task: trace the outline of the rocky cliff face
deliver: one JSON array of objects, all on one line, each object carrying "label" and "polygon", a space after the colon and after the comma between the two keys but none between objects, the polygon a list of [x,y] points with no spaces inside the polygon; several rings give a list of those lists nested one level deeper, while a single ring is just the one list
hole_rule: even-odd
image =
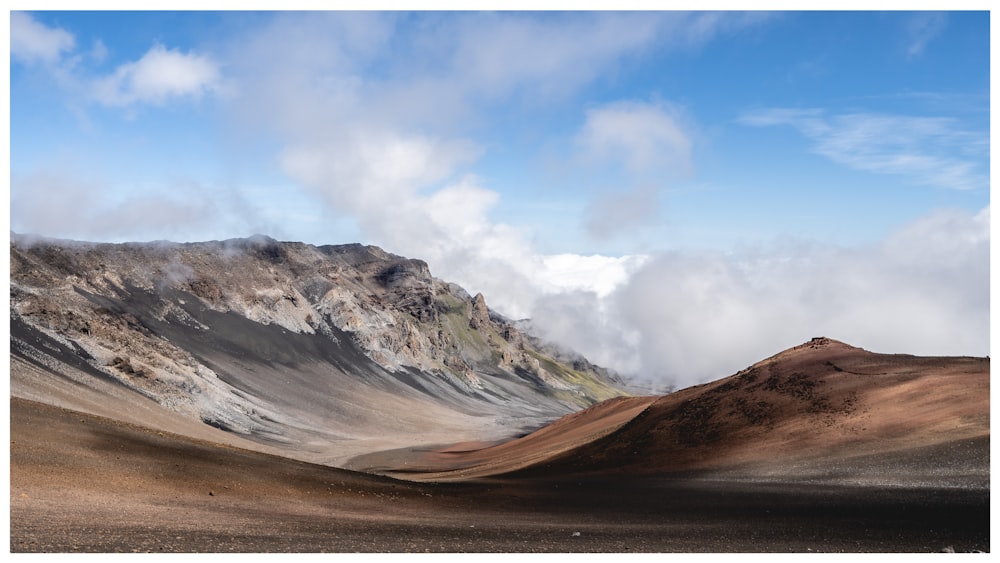
[{"label": "rocky cliff face", "polygon": [[444,428],[501,426],[515,432],[621,393],[608,373],[584,361],[569,361],[545,353],[537,342],[522,335],[512,323],[489,310],[482,294],[471,297],[458,286],[433,278],[425,262],[396,256],[370,245],[315,246],[260,237],[207,243],[94,244],[11,237],[11,310],[12,392],[42,398],[55,385],[93,386],[97,379],[142,396],[175,413],[254,439],[323,451],[322,443],[425,430],[437,422]]}]

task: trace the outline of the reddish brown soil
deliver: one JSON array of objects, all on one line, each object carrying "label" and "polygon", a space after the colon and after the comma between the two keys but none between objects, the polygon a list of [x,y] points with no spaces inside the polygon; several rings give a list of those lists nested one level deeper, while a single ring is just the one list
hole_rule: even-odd
[{"label": "reddish brown soil", "polygon": [[635,417],[655,401],[658,397],[637,397],[633,398],[617,398],[605,401],[586,410],[568,415],[522,438],[498,444],[487,444],[464,442],[432,450],[401,449],[366,455],[351,460],[349,467],[375,472],[383,472],[399,477],[423,481],[453,481],[506,473],[548,461],[610,434]]},{"label": "reddish brown soil", "polygon": [[[397,457],[394,471],[381,467],[384,473],[411,479],[440,481],[509,473],[595,473],[660,474],[681,472],[738,470],[744,476],[816,477],[815,473],[836,463],[860,457],[896,454],[971,440],[980,440],[982,463],[960,475],[988,484],[989,401],[989,360],[984,358],[932,358],[876,354],[829,339],[817,339],[760,362],[730,377],[656,398],[643,397],[615,400],[566,417],[535,433],[509,443],[473,451],[440,450]],[[941,468],[895,467],[901,479],[932,481]]]}]

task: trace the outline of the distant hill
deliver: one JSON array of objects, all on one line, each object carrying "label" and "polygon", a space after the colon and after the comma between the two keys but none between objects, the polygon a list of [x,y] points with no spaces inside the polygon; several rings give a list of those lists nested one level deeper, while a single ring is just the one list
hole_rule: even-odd
[{"label": "distant hill", "polygon": [[[519,440],[488,448],[463,451],[454,448],[416,455],[393,467],[380,467],[383,473],[414,479],[447,481],[499,475],[541,476],[552,475],[693,476],[732,479],[764,479],[904,486],[989,487],[989,359],[964,357],[940,358],[872,353],[828,338],[817,338],[761,361],[729,377],[659,397],[619,398],[568,416]],[[355,460],[354,466],[377,465],[377,455]]]}]

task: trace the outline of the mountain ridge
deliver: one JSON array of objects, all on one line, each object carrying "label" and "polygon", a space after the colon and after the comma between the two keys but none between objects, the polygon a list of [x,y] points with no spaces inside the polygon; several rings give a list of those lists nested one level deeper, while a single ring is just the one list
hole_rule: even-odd
[{"label": "mountain ridge", "polygon": [[[336,462],[356,453],[353,449],[366,439],[381,447],[384,435],[407,434],[410,441],[439,421],[443,432],[473,435],[525,432],[569,412],[624,393],[613,374],[585,361],[569,362],[548,356],[502,316],[488,310],[485,298],[433,277],[426,263],[360,244],[316,246],[261,236],[196,243],[92,243],[49,239],[11,234],[11,304],[12,392],[44,399],[47,389],[94,385],[96,379],[122,387],[176,413],[269,446],[282,444],[313,461]],[[72,394],[63,389],[60,399],[72,407]]]}]

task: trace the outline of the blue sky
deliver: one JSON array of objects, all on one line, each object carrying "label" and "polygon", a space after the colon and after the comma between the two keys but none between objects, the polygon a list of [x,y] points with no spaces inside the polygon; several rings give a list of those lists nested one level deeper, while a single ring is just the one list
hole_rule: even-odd
[{"label": "blue sky", "polygon": [[[435,276],[458,282],[509,316],[535,318],[541,331],[624,372],[677,383],[713,378],[820,333],[884,352],[987,354],[989,329],[989,14],[985,12],[580,12],[550,13],[14,12],[10,14],[10,218],[12,231],[83,240],[210,240],[259,234],[320,244],[362,241],[428,261]],[[709,360],[716,338],[738,338],[740,351]],[[718,317],[705,321],[705,308],[732,301]],[[834,279],[843,271],[866,272],[859,280]],[[759,323],[788,307],[788,312],[763,330]],[[914,246],[940,251],[911,256]],[[816,306],[816,294],[836,294]]]}]

